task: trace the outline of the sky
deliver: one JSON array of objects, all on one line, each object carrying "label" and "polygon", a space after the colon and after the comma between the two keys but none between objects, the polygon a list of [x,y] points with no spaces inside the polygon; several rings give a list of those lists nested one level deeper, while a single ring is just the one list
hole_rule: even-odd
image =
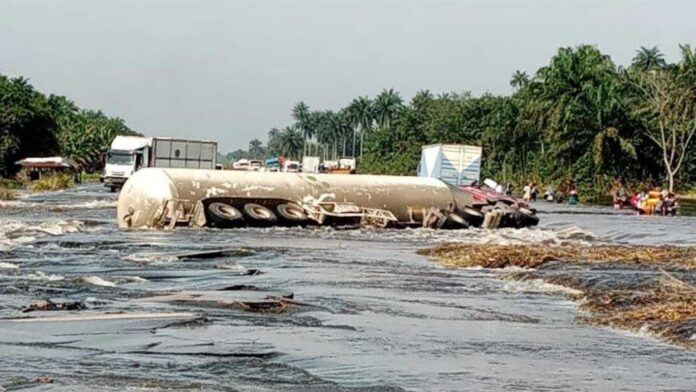
[{"label": "sky", "polygon": [[82,107],[102,110],[109,115],[123,118],[130,127],[149,136],[167,136],[217,140],[222,152],[246,147],[252,137],[265,141],[268,129],[290,125],[290,110],[297,101],[305,101],[313,110],[338,109],[360,94],[373,97],[385,88],[394,88],[408,101],[418,90],[427,89],[434,93],[459,92],[510,94],[509,80],[515,69],[532,73],[547,63],[559,47],[593,44],[619,64],[629,64],[639,46],[658,46],[670,62],[678,59],[678,43],[696,44],[696,0],[631,1],[627,0],[580,1],[576,0],[430,0],[286,0],[186,0],[0,0],[0,74],[26,77],[39,90],[66,96]]}]

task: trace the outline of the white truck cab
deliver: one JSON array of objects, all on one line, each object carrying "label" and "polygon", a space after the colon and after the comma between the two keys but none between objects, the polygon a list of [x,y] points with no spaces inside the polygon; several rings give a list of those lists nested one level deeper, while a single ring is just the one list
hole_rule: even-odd
[{"label": "white truck cab", "polygon": [[143,167],[143,163],[149,161],[149,148],[152,143],[152,138],[128,136],[117,136],[113,141],[110,149],[107,154],[106,162],[103,175],[104,185],[114,191],[122,186],[125,182],[134,172]]}]

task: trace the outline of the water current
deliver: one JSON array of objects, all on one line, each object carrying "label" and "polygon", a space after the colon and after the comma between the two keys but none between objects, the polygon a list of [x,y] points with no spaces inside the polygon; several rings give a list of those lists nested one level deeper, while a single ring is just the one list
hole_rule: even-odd
[{"label": "water current", "polygon": [[[488,231],[479,229],[455,231],[409,230],[262,229],[146,231],[119,231],[115,221],[116,196],[93,184],[70,191],[25,195],[18,201],[0,202],[0,390],[227,390],[260,391],[424,390],[433,391],[492,390],[591,391],[595,390],[696,391],[696,352],[662,342],[652,336],[577,323],[578,305],[562,295],[570,289],[537,281],[517,282],[499,278],[510,270],[446,269],[414,251],[441,241],[469,241],[487,243],[593,244],[607,243],[696,245],[696,217],[645,217],[601,207],[539,204],[541,227],[533,229]],[[233,302],[250,293],[256,297],[293,295],[289,307],[263,313],[239,306],[219,306],[205,297],[220,295]],[[80,302],[85,310],[23,313],[24,306],[49,299],[55,302]],[[612,284],[656,272],[648,267],[608,266]],[[580,275],[597,273],[599,266],[553,266]],[[188,300],[158,297],[182,291],[192,293]],[[197,257],[195,253],[221,249],[228,252]],[[684,279],[695,282],[694,272],[685,272]],[[36,381],[42,375],[53,383],[45,385]],[[26,323],[28,316],[46,319]]]}]

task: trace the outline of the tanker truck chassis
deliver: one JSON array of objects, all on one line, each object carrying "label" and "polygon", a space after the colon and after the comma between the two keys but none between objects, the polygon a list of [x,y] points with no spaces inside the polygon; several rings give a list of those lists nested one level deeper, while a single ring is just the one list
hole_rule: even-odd
[{"label": "tanker truck chassis", "polygon": [[440,229],[459,229],[471,227],[521,227],[530,225],[512,209],[505,209],[477,204],[471,196],[437,179],[399,176],[317,174],[148,168],[137,172],[126,182],[119,196],[117,213],[119,226],[126,229],[141,228],[172,229],[181,226],[230,228],[240,227],[295,226],[314,226],[321,225],[359,227],[422,227]]}]

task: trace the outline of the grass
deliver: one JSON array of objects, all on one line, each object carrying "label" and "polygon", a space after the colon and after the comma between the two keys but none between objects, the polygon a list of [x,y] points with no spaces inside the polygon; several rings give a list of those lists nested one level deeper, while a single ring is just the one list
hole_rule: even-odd
[{"label": "grass", "polygon": [[16,191],[13,189],[4,188],[0,188],[0,200],[15,200],[17,197]]},{"label": "grass", "polygon": [[73,177],[67,174],[59,174],[57,173],[55,174],[44,175],[42,178],[31,183],[31,189],[35,191],[52,191],[66,189],[73,187],[74,185]]},{"label": "grass", "polygon": [[589,246],[568,246],[556,247],[540,245],[507,245],[452,243],[444,243],[431,248],[419,250],[418,253],[436,258],[441,264],[451,267],[470,267],[479,266],[487,268],[502,268],[510,266],[515,266],[527,268],[535,268],[549,261],[555,260],[569,262],[606,262],[640,264],[678,265],[696,270],[696,247],[652,246],[601,245]]},{"label": "grass", "polygon": [[88,173],[84,172],[81,176],[82,182],[87,183],[95,183],[100,181],[101,173],[102,172]]}]

